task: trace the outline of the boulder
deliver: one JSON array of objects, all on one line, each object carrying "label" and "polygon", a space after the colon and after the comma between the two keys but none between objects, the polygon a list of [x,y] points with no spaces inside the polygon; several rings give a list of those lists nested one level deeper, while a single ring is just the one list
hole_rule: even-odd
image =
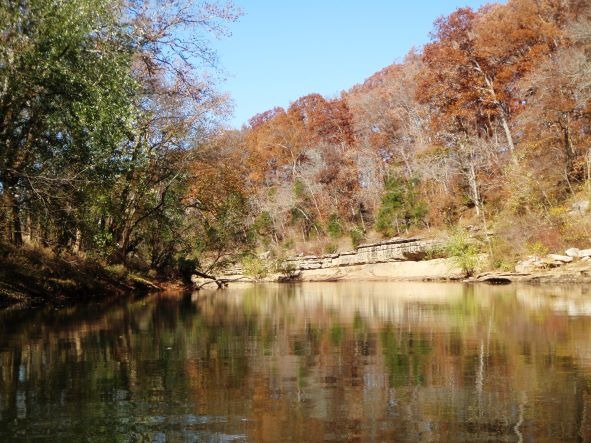
[{"label": "boulder", "polygon": [[591,257],[591,249],[582,249],[584,250],[579,250],[579,257]]},{"label": "boulder", "polygon": [[575,258],[579,257],[580,250],[577,248],[570,248],[565,251],[566,256],[572,257]]},{"label": "boulder", "polygon": [[526,259],[519,262],[515,265],[515,272],[520,273],[531,273],[547,267],[548,267],[548,263],[535,256],[531,256]]},{"label": "boulder", "polygon": [[531,275],[528,273],[506,272],[487,272],[485,273],[481,273],[471,280],[472,281],[490,283],[488,284],[499,285],[508,284],[514,281],[518,281],[520,278],[525,277]]},{"label": "boulder", "polygon": [[589,200],[581,200],[583,201],[574,202],[576,203],[572,204],[571,209],[569,212],[573,215],[577,215],[584,214],[588,211],[590,207],[590,203]]},{"label": "boulder", "polygon": [[566,255],[553,254],[549,254],[548,253],[547,258],[555,262],[562,263],[569,263],[573,261],[573,257]]}]

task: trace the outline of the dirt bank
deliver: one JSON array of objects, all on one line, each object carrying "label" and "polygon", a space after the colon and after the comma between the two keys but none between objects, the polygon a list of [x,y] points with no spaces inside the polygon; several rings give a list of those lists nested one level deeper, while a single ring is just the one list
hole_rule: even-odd
[{"label": "dirt bank", "polygon": [[0,308],[15,305],[25,307],[51,303],[63,304],[109,296],[157,290],[158,286],[140,276],[129,273],[122,267],[105,267],[97,262],[70,255],[56,255],[46,250],[30,248],[22,248],[16,249],[8,245],[0,244]]}]

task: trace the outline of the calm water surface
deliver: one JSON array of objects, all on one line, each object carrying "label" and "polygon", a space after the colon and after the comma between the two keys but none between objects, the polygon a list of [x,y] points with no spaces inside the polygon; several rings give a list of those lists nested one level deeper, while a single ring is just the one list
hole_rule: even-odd
[{"label": "calm water surface", "polygon": [[192,296],[164,295],[71,308],[0,313],[0,441],[90,441],[205,442],[368,441],[591,441],[591,295],[588,287],[545,288],[518,286],[493,287],[418,283],[325,283],[290,286],[238,286],[224,291],[199,293]]}]

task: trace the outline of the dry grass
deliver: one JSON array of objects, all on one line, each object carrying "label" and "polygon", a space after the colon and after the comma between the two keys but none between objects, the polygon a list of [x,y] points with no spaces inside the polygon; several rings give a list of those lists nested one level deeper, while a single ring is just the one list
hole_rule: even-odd
[{"label": "dry grass", "polygon": [[31,305],[53,302],[63,303],[68,301],[94,299],[101,296],[122,294],[138,290],[153,289],[152,284],[144,284],[144,279],[138,278],[124,269],[106,267],[101,263],[72,255],[55,255],[51,251],[40,248],[27,247],[16,249],[8,245],[0,244],[0,306],[16,303]]}]

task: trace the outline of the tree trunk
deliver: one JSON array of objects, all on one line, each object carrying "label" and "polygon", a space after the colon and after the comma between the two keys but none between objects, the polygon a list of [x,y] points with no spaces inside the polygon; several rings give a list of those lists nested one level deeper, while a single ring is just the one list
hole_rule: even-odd
[{"label": "tree trunk", "polygon": [[501,109],[501,122],[507,141],[513,161],[516,162],[516,159],[514,154],[515,148],[511,132],[504,114],[504,110]]},{"label": "tree trunk", "polygon": [[15,187],[18,181],[14,176],[5,170],[0,179],[2,186],[1,205],[5,215],[3,228],[5,240],[18,247],[22,245],[22,236],[20,218],[20,213],[17,198],[14,192]]},{"label": "tree trunk", "polygon": [[590,146],[587,151],[586,166],[587,171],[586,172],[587,191],[588,197],[591,196],[591,146]]},{"label": "tree trunk", "polygon": [[567,179],[569,183],[573,175],[575,153],[570,133],[570,129],[568,123],[563,126],[564,147],[565,155],[565,171]]},{"label": "tree trunk", "polygon": [[470,189],[471,191],[473,203],[475,204],[476,215],[480,217],[481,205],[481,201],[478,186],[476,174],[473,162],[471,161],[469,165],[468,177]]},{"label": "tree trunk", "polygon": [[514,153],[515,147],[511,132],[507,120],[507,114],[506,109],[497,97],[493,82],[493,80],[483,71],[478,62],[474,61],[474,64],[476,68],[483,76],[486,85],[495,105],[499,111],[501,123],[506,137],[512,160],[516,165],[517,161]]},{"label": "tree trunk", "polygon": [[[4,223],[5,224],[4,229],[6,240],[18,247],[22,246],[23,241],[22,236],[20,217],[20,210],[16,196],[14,195],[10,186],[8,186],[3,190],[2,199],[2,206],[4,207],[6,216]],[[2,184],[7,184],[4,180]]]}]

